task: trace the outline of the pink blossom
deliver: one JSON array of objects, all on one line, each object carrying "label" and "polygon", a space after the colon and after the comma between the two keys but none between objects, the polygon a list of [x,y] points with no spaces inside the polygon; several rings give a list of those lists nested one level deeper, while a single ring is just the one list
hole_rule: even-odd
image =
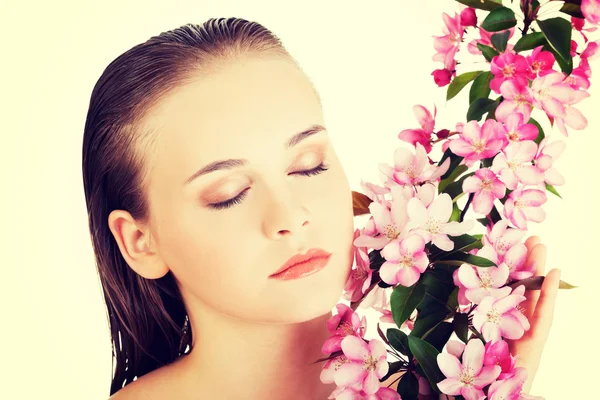
[{"label": "pink blossom", "polygon": [[433,133],[435,124],[435,117],[437,110],[435,106],[433,116],[428,109],[421,105],[415,105],[413,108],[413,112],[421,128],[419,129],[407,129],[402,131],[398,134],[398,138],[415,146],[417,142],[422,145],[428,154],[432,148],[431,141],[431,134]]},{"label": "pink blossom", "polygon": [[360,185],[363,190],[363,193],[372,200],[380,202],[384,199],[386,194],[390,192],[390,188],[385,187],[369,182],[364,182],[361,178]]},{"label": "pink blossom", "polygon": [[386,260],[382,265],[379,272],[382,280],[388,284],[393,285],[400,284],[407,287],[411,286],[417,282],[420,276],[427,268],[429,261],[424,251],[425,245],[425,241],[422,236],[415,234],[411,234],[400,242],[392,242],[385,246],[381,251],[381,255]]},{"label": "pink blossom", "polygon": [[503,151],[493,159],[491,170],[500,175],[504,183],[509,190],[515,190],[519,182],[528,185],[535,185],[543,182],[544,176],[539,170],[533,166],[531,162],[535,156],[538,149],[537,145],[534,141],[528,140],[516,142],[510,143]]},{"label": "pink blossom", "polygon": [[491,296],[484,297],[473,312],[473,325],[482,335],[486,341],[500,340],[502,338],[513,340],[519,339],[523,336],[524,332],[530,328],[529,323],[522,313],[516,308],[519,304],[527,298],[522,295],[512,293],[504,297],[498,298]]},{"label": "pink blossom", "polygon": [[501,262],[508,267],[510,278],[518,280],[525,279],[533,276],[536,271],[535,264],[531,262],[527,263],[527,247],[522,243],[518,243],[511,247],[504,255]]},{"label": "pink blossom", "polygon": [[341,365],[334,377],[336,385],[341,386],[349,386],[355,383],[360,383],[362,389],[368,394],[374,394],[380,389],[380,379],[387,374],[389,367],[386,348],[381,340],[373,338],[366,344],[364,339],[356,336],[346,336],[341,343],[342,351],[349,361]]},{"label": "pink blossom", "polygon": [[522,393],[522,388],[527,379],[528,374],[525,368],[517,367],[514,374],[509,378],[493,382],[490,387],[488,393],[489,400],[525,400],[544,399],[542,398]]},{"label": "pink blossom", "polygon": [[[509,274],[509,270],[507,264],[501,264],[497,267],[490,267],[486,268],[480,267],[475,267],[465,263],[458,270],[458,278],[465,288],[465,296],[471,303],[479,304],[483,298],[488,296],[501,297],[508,295],[511,291],[511,287],[503,287],[507,281]],[[497,264],[497,256],[490,246],[481,248],[477,255],[488,259]]]},{"label": "pink blossom", "polygon": [[584,98],[589,97],[589,93],[582,90],[576,90],[577,96],[575,96],[570,100],[564,103],[564,116],[554,118],[560,132],[566,136],[568,136],[568,131],[566,127],[567,126],[577,130],[582,130],[586,128],[588,124],[586,117],[581,112],[581,111],[573,106]]},{"label": "pink blossom", "polygon": [[492,229],[488,229],[488,233],[481,238],[484,246],[492,246],[496,252],[498,259],[497,265],[503,264],[507,266],[509,271],[509,278],[518,280],[529,278],[535,273],[535,265],[532,263],[527,263],[527,248],[521,241],[525,232],[519,229],[512,228],[508,228],[508,222],[503,219],[494,224]]},{"label": "pink blossom", "polygon": [[526,57],[528,63],[530,67],[532,73],[536,76],[543,76],[551,72],[554,72],[553,67],[555,61],[555,57],[551,52],[542,50],[543,46],[539,46],[534,49],[530,55]]},{"label": "pink blossom", "polygon": [[508,223],[506,219],[502,219],[495,223],[491,228],[488,226],[486,234],[482,238],[482,242],[484,246],[492,246],[499,258],[499,262],[503,262],[505,254],[513,247],[521,243],[522,239],[525,234],[525,232],[519,229],[508,227]]},{"label": "pink blossom", "polygon": [[478,400],[486,398],[482,388],[496,380],[501,371],[500,366],[496,365],[483,366],[484,354],[484,344],[478,339],[472,339],[466,345],[462,357],[462,362],[455,356],[449,353],[443,353],[438,354],[437,359],[438,364],[442,372],[447,378],[438,383],[438,387],[442,393],[454,396],[461,395],[467,400]]},{"label": "pink blossom", "polygon": [[491,119],[485,121],[480,128],[478,122],[473,120],[468,122],[464,127],[463,131],[456,140],[452,140],[449,146],[452,152],[465,158],[465,161],[476,161],[494,156],[500,151],[503,142],[497,132],[498,121]]},{"label": "pink blossom", "polygon": [[462,190],[466,193],[474,193],[473,202],[473,210],[477,213],[486,215],[489,214],[493,207],[493,203],[495,199],[500,199],[504,197],[506,192],[506,186],[500,181],[495,173],[487,167],[476,170],[474,175],[468,177],[463,181]]},{"label": "pink blossom", "polygon": [[553,163],[557,160],[564,150],[566,146],[566,142],[558,140],[548,144],[548,139],[546,136],[540,143],[537,154],[534,160],[536,169],[537,167],[544,176],[545,183],[554,186],[564,185],[565,179],[553,165]]},{"label": "pink blossom", "polygon": [[453,71],[443,68],[445,69],[438,69],[434,70],[431,74],[434,78],[434,81],[438,87],[443,87],[449,84],[455,74],[455,71]]},{"label": "pink blossom", "polygon": [[461,25],[464,27],[475,26],[477,25],[477,18],[476,11],[475,9],[471,7],[466,7],[468,8],[463,9],[461,13],[460,12],[460,17]]},{"label": "pink blossom", "polygon": [[439,61],[443,62],[445,68],[451,71],[455,69],[455,62],[454,58],[459,49],[460,44],[463,38],[464,32],[460,22],[460,17],[456,12],[454,17],[450,17],[447,13],[442,14],[445,25],[443,29],[444,36],[434,36],[434,47],[437,52],[432,58],[433,61]]},{"label": "pink blossom", "polygon": [[349,335],[363,337],[366,330],[366,320],[364,316],[362,318],[349,307],[342,303],[336,304],[337,313],[328,319],[326,323],[328,331],[332,334],[324,343],[321,350],[323,354],[330,354],[342,349],[341,344],[342,340]]},{"label": "pink blossom", "polygon": [[505,121],[504,125],[500,125],[500,131],[503,132],[506,138],[505,145],[506,145],[512,142],[516,142],[526,140],[530,140],[532,141],[536,139],[539,133],[537,126],[533,124],[525,123],[523,114],[519,112],[514,112],[509,114]]},{"label": "pink blossom", "polygon": [[376,249],[380,249],[393,240],[398,240],[405,236],[408,232],[407,224],[408,220],[407,206],[408,198],[404,196],[403,192],[399,190],[392,190],[392,198],[391,207],[375,201],[369,204],[369,211],[372,216],[375,229],[374,231],[364,232],[353,241],[354,246]]},{"label": "pink blossom", "polygon": [[342,400],[401,400],[401,398],[397,391],[385,386],[381,386],[377,392],[373,394],[367,394],[364,390],[356,389],[350,385],[346,387],[337,387],[330,395],[327,399]]},{"label": "pink blossom", "polygon": [[582,65],[573,70],[569,76],[565,78],[564,83],[568,84],[574,89],[581,89],[585,90],[589,89],[591,84],[589,78],[585,69]]},{"label": "pink blossom", "polygon": [[544,210],[540,206],[547,201],[547,196],[545,192],[535,189],[526,189],[520,188],[510,193],[508,198],[505,203],[504,211],[504,216],[510,220],[516,227],[523,230],[527,230],[527,221],[540,222],[544,220],[546,215]]},{"label": "pink blossom", "polygon": [[591,59],[596,58],[600,52],[598,51],[600,46],[598,41],[592,41],[587,44],[585,50],[581,53],[580,58]]},{"label": "pink blossom", "polygon": [[415,153],[408,149],[401,147],[394,152],[394,167],[391,167],[385,163],[379,163],[379,169],[384,175],[399,185],[413,185],[425,182],[433,182],[438,180],[448,169],[450,165],[449,157],[441,166],[430,164],[425,148],[419,142],[415,142]]},{"label": "pink blossom", "polygon": [[[347,300],[354,302],[360,300],[371,283],[373,269],[370,268],[370,262],[367,250],[367,248],[354,246],[353,251],[356,267],[351,270],[348,276],[345,286],[343,296]],[[359,229],[355,229],[353,242],[359,237],[361,233]]]},{"label": "pink blossom", "polygon": [[408,226],[424,238],[426,242],[431,242],[439,248],[446,251],[450,251],[454,248],[454,244],[447,235],[458,236],[467,232],[472,228],[473,220],[468,220],[460,223],[456,221],[448,222],[452,213],[452,200],[447,193],[442,193],[434,200],[430,206],[426,208],[424,204],[417,198],[410,199],[407,207],[410,220]]},{"label": "pink blossom", "polygon": [[529,89],[531,95],[533,99],[533,105],[545,111],[551,117],[558,119],[564,119],[569,126],[581,126],[582,122],[582,117],[581,113],[574,109],[567,112],[566,107],[569,105],[575,104],[587,97],[589,97],[589,93],[581,90],[576,90],[567,83],[564,82],[565,75],[561,72],[554,72],[544,76],[536,78]]},{"label": "pink blossom", "polygon": [[600,0],[582,0],[581,5],[581,11],[586,20],[590,23],[594,25],[600,24]]},{"label": "pink blossom", "polygon": [[[365,303],[364,299],[359,306],[359,308],[371,308],[383,314],[379,318],[379,322],[386,323],[395,324],[391,310],[390,304],[389,297],[386,292],[388,290],[392,290],[389,288],[383,288],[377,285],[370,291],[370,304],[362,304]],[[403,324],[401,327],[402,328],[408,327],[412,331],[412,322],[409,317]],[[407,326],[407,322],[411,322],[411,324]],[[416,314],[416,309],[414,313]]]},{"label": "pink blossom", "polygon": [[532,99],[527,86],[518,84],[512,80],[506,80],[500,87],[500,92],[504,99],[498,106],[495,113],[496,118],[501,122],[506,122],[511,113],[518,112],[523,115],[523,122],[529,121],[531,113],[532,103]]},{"label": "pink blossom", "polygon": [[532,77],[532,72],[525,57],[514,52],[511,52],[507,51],[493,58],[491,64],[491,71],[494,75],[494,77],[490,83],[490,87],[495,93],[500,93],[500,87],[503,82],[507,80],[512,80],[518,85],[527,85],[530,77]]},{"label": "pink blossom", "polygon": [[348,358],[343,354],[336,357],[330,359],[326,361],[322,368],[320,375],[320,379],[322,383],[329,384],[334,383],[335,381],[334,377],[338,370],[340,366],[344,364],[349,362]]},{"label": "pink blossom", "polygon": [[571,23],[574,29],[580,32],[585,42],[589,42],[587,37],[584,33],[584,31],[589,32],[593,32],[597,30],[597,28],[595,27],[591,27],[585,28],[585,25],[587,21],[583,18],[579,18],[572,16],[571,19]]},{"label": "pink blossom", "polygon": [[512,356],[509,350],[509,347],[507,342],[503,340],[499,340],[495,341],[486,342],[485,348],[484,365],[499,365],[502,371],[498,378],[501,380],[506,379],[514,375],[515,371],[516,357]]}]

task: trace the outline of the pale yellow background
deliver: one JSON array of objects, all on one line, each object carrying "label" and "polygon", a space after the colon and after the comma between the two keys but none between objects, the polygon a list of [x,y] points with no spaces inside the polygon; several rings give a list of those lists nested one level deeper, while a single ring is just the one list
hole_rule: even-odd
[{"label": "pale yellow background", "polygon": [[[51,1],[0,1],[1,61],[0,65],[2,206],[1,346],[0,399],[76,399],[105,400],[108,396],[111,374],[111,351],[106,317],[90,244],[81,174],[82,131],[92,88],[105,66],[122,52],[156,34],[189,22],[201,23],[210,17],[235,16],[258,21],[276,33],[311,77],[323,97],[327,125],[355,191],[361,179],[378,183],[377,162],[391,162],[393,150],[402,144],[396,137],[401,129],[418,127],[412,113],[413,104],[438,105],[438,129],[465,119],[466,92],[444,107],[445,89],[436,88],[429,73],[440,65],[432,62],[432,35],[442,35],[441,12],[459,10],[452,0],[403,1],[326,1]],[[579,106],[590,122],[587,131],[571,131],[567,149],[557,164],[567,179],[567,185],[559,188],[563,201],[549,194],[546,222],[531,225],[530,233],[541,235],[548,248],[548,268],[562,267],[564,280],[581,287],[573,291],[560,291],[554,324],[532,392],[552,400],[597,398],[598,325],[597,320],[599,284],[598,149],[600,145],[600,84],[594,76],[590,97]],[[372,335],[378,314],[372,312],[370,330]],[[480,63],[465,65],[465,70],[485,67]],[[593,63],[594,74],[600,76],[600,61]],[[552,136],[564,139],[557,130]]]}]

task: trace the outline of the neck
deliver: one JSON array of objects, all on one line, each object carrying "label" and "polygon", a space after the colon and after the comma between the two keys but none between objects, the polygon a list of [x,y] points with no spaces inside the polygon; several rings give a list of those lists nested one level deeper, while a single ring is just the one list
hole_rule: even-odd
[{"label": "neck", "polygon": [[330,312],[314,319],[299,323],[281,324],[254,323],[219,314],[203,315],[198,318],[198,323],[194,323],[190,314],[190,322],[192,326],[193,342],[192,349],[182,365],[185,376],[190,378],[189,392],[198,394],[205,392],[218,393],[220,398],[235,399],[259,398],[267,400],[271,399],[294,398],[312,400],[325,400],[335,388],[335,384],[325,384],[320,381],[320,375],[324,362],[312,363],[318,359],[326,356],[321,351],[321,346],[330,335],[325,322],[332,316]]}]

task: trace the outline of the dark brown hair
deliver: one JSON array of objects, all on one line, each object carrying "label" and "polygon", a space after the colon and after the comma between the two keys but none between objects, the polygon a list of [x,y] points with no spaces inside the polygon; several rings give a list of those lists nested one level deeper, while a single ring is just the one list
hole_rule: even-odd
[{"label": "dark brown hair", "polygon": [[108,65],[93,88],[84,129],[82,163],[83,180],[91,239],[104,300],[106,304],[112,344],[113,368],[110,396],[139,377],[177,359],[192,343],[191,328],[183,329],[187,321],[187,312],[179,289],[171,272],[158,279],[147,279],[140,276],[128,266],[108,225],[108,216],[113,209],[127,210],[135,220],[143,224],[149,221],[148,201],[145,197],[148,171],[145,163],[153,142],[152,131],[143,131],[141,122],[158,101],[177,87],[198,78],[198,73],[209,73],[211,69],[242,56],[250,54],[276,54],[292,59],[278,38],[262,25],[239,18],[212,18],[200,25],[188,24],[155,36],[123,53]]}]

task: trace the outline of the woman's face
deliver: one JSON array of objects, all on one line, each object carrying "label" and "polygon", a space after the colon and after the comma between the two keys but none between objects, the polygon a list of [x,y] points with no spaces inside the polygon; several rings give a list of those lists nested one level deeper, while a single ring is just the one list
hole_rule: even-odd
[{"label": "woman's face", "polygon": [[[199,76],[197,82],[181,87],[158,104],[147,121],[148,127],[158,130],[156,146],[149,157],[151,232],[162,260],[174,274],[187,304],[202,303],[229,315],[254,321],[273,322],[297,322],[310,319],[330,311],[339,299],[352,264],[353,215],[351,190],[326,130],[318,130],[325,125],[319,100],[305,74],[290,61],[282,58],[248,58],[228,64],[206,76]],[[320,248],[332,254],[326,267],[314,274],[293,280],[275,280],[268,277],[294,254],[303,253],[310,248]],[[229,168],[223,168],[194,177],[197,171],[214,162],[229,159],[247,160],[228,163]],[[312,128],[318,128],[316,133],[297,138],[292,146],[287,145],[292,136]],[[328,170],[309,176],[299,173],[316,169],[324,163]],[[238,198],[229,208],[216,209],[214,205]]]}]

